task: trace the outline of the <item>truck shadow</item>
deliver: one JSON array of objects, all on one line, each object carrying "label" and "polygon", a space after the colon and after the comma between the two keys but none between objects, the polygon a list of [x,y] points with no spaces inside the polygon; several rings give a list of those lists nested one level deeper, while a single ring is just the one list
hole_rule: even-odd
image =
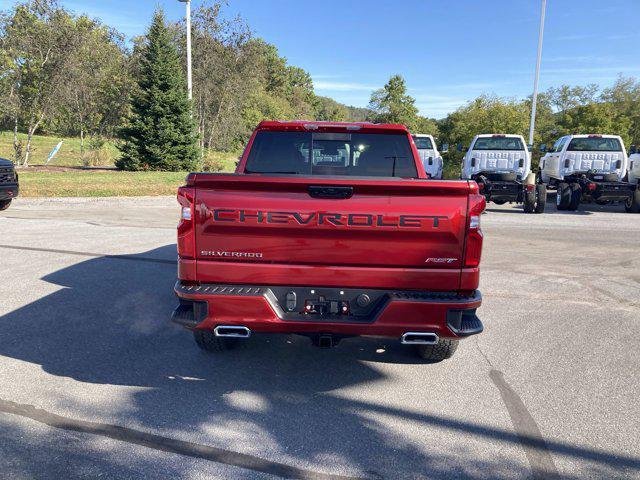
[{"label": "truck shadow", "polygon": [[[257,337],[244,347],[217,357],[198,351],[189,333],[168,323],[169,314],[176,303],[172,291],[175,275],[175,244],[142,254],[93,258],[48,275],[42,279],[62,289],[0,318],[0,355],[36,364],[49,374],[95,384],[131,386],[130,398],[120,410],[107,413],[119,423],[141,426],[144,431],[194,432],[201,442],[234,451],[255,450],[264,462],[276,451],[299,464],[327,465],[325,472],[338,463],[366,478],[509,478],[526,476],[522,466],[497,455],[493,462],[478,458],[460,442],[456,448],[445,442],[436,450],[427,449],[414,439],[428,436],[435,445],[439,436],[456,435],[520,446],[524,440],[514,432],[472,423],[391,405],[381,398],[379,403],[361,399],[350,388],[371,388],[386,378],[373,362],[410,363],[416,362],[402,347],[373,340],[350,340],[331,352],[311,348],[307,339],[287,336]],[[590,461],[596,475],[601,467],[603,479],[612,468],[640,468],[640,459],[606,455],[591,450],[550,443],[551,451]],[[96,419],[104,414],[72,394],[55,399],[60,408],[72,410],[77,418]],[[29,443],[29,432],[22,432],[19,442]],[[257,446],[247,439],[257,438],[269,446]],[[402,434],[403,428],[414,431],[414,437]],[[398,429],[389,430],[389,417]],[[104,455],[105,469],[111,460]],[[318,478],[312,470],[307,478]]]}]

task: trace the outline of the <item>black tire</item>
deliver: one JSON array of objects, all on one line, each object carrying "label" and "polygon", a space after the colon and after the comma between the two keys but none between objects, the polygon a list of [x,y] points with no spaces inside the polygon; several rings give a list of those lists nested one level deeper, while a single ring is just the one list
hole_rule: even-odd
[{"label": "black tire", "polygon": [[452,357],[457,349],[459,342],[458,340],[448,339],[440,339],[437,344],[431,345],[417,345],[416,348],[417,355],[421,358],[433,362],[439,362]]},{"label": "black tire", "polygon": [[582,195],[582,191],[580,185],[576,183],[569,184],[570,199],[569,204],[566,210],[572,211],[576,211],[580,203]]},{"label": "black tire", "polygon": [[4,210],[8,209],[11,204],[12,200],[10,199],[6,200],[4,200],[0,201],[0,211],[4,211]]},{"label": "black tire", "polygon": [[566,183],[563,182],[558,184],[557,189],[557,198],[556,205],[558,210],[562,211],[568,209],[571,199],[571,193],[570,186]]},{"label": "black tire", "polygon": [[238,344],[237,339],[232,338],[218,337],[210,330],[194,330],[193,332],[195,341],[200,349],[210,352],[220,352],[232,349]]},{"label": "black tire", "polygon": [[490,200],[494,203],[498,205],[504,205],[506,202],[506,200],[500,199],[496,200]]},{"label": "black tire", "polygon": [[636,189],[634,193],[625,203],[625,209],[627,213],[640,213],[640,184]]},{"label": "black tire", "polygon": [[546,205],[547,197],[547,192],[546,185],[542,184],[538,184],[536,187],[536,198],[537,196],[536,202],[535,213],[538,214],[544,213]]},{"label": "black tire", "polygon": [[596,199],[595,202],[598,205],[605,206],[610,204],[611,202],[610,200],[606,200]]},{"label": "black tire", "polygon": [[536,201],[536,194],[535,190],[529,191],[525,189],[523,205],[524,209],[524,213],[532,213],[535,211]]}]

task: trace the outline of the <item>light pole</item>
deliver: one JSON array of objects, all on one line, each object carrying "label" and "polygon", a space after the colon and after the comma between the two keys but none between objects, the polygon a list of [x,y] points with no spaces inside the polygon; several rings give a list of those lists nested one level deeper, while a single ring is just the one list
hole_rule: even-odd
[{"label": "light pole", "polygon": [[186,4],[186,27],[187,33],[186,37],[187,59],[187,73],[188,95],[189,100],[193,99],[192,69],[191,35],[191,0],[177,0],[180,2]]},{"label": "light pole", "polygon": [[542,0],[538,45],[537,55],[536,72],[535,70],[534,87],[532,101],[530,128],[529,137],[529,145],[533,145],[534,137],[535,124],[537,101],[539,76],[541,63],[543,40],[544,27],[546,8],[546,0]]}]

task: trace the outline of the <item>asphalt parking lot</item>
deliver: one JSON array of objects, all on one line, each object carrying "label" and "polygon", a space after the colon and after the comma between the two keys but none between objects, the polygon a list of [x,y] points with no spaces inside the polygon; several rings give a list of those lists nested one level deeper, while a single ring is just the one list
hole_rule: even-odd
[{"label": "asphalt parking lot", "polygon": [[136,199],[19,200],[0,217],[0,471],[3,478],[302,478],[306,479],[583,478],[640,478],[640,215],[625,214],[622,206],[583,208],[577,212],[557,212],[550,206],[546,215],[525,215],[515,208],[491,206],[483,219],[485,242],[482,277],[484,334],[464,342],[453,359],[439,364],[421,364],[399,344],[371,339],[351,339],[332,350],[313,349],[306,338],[254,336],[244,348],[213,357],[198,350],[189,333],[167,321],[175,304],[172,289],[175,278],[175,225],[179,209],[173,198]]}]

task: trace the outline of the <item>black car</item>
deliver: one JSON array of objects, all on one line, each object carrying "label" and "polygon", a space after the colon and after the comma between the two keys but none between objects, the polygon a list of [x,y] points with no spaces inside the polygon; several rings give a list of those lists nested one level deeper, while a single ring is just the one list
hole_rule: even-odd
[{"label": "black car", "polygon": [[18,196],[19,190],[18,175],[15,171],[13,163],[11,161],[0,158],[0,211],[5,210],[9,207],[13,199]]}]

